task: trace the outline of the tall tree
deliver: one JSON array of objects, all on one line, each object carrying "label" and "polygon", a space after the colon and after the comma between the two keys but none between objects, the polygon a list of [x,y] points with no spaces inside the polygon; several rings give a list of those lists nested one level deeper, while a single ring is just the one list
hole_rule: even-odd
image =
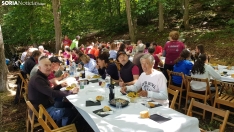
[{"label": "tall tree", "polygon": [[184,6],[184,8],[183,21],[185,29],[189,29],[189,0],[183,0]]},{"label": "tall tree", "polygon": [[56,51],[57,54],[60,48],[61,42],[62,37],[61,39],[62,34],[61,27],[60,14],[61,16],[60,12],[61,14],[60,9],[60,0],[52,0],[53,13],[54,19],[55,35],[55,39],[56,43],[55,47]]},{"label": "tall tree", "polygon": [[5,61],[2,60],[5,60],[4,48],[3,37],[1,28],[1,24],[0,26],[0,60],[1,58],[0,64],[0,68],[1,66],[0,71],[0,85],[1,83],[0,88],[0,92],[8,90],[7,89],[7,75],[8,71]]},{"label": "tall tree", "polygon": [[160,0],[159,3],[159,30],[160,32],[164,30],[164,17],[163,16],[164,12],[162,11],[164,11],[162,2]]},{"label": "tall tree", "polygon": [[126,6],[126,10],[128,22],[129,33],[131,41],[132,42],[136,42],[135,34],[134,29],[134,27],[131,15],[131,8],[130,4],[131,6],[130,0],[125,0]]}]

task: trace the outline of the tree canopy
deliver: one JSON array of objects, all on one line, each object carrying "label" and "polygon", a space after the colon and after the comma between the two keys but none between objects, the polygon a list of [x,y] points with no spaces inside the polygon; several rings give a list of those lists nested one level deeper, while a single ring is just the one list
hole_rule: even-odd
[{"label": "tree canopy", "polygon": [[[107,35],[111,35],[122,32],[128,32],[128,23],[125,2],[125,0],[61,0],[59,13],[61,17],[61,29],[63,35],[67,35],[73,40],[77,34],[82,36],[90,32],[97,31],[102,31]],[[3,6],[0,10],[1,15],[0,18],[0,23],[2,26],[2,30],[4,38],[4,43],[7,45],[39,45],[42,43],[55,43],[55,36],[52,0],[40,0],[41,3],[45,3],[45,5],[31,6],[22,5],[8,6]],[[185,0],[130,0],[131,4],[131,10],[133,25],[136,26],[141,26],[154,25],[154,29],[158,30],[159,8],[159,1],[163,6],[164,13],[163,15],[164,19],[162,27],[171,28],[182,25],[183,22],[174,23],[171,19],[175,19],[182,20],[184,12]],[[233,1],[227,0],[198,0],[204,9],[209,8],[214,10],[218,7],[222,6],[223,7],[230,6]],[[195,1],[188,1],[191,8],[191,3]],[[188,13],[190,22],[192,18]]]}]

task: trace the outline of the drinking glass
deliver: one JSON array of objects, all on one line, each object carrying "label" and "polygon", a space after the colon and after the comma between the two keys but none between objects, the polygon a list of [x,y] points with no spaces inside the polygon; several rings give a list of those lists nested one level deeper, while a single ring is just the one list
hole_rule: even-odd
[{"label": "drinking glass", "polygon": [[84,85],[87,85],[87,80],[84,80]]},{"label": "drinking glass", "polygon": [[121,112],[122,106],[122,104],[118,101],[116,101],[116,110],[119,112]]},{"label": "drinking glass", "polygon": [[227,71],[223,71],[224,76],[227,76]]}]

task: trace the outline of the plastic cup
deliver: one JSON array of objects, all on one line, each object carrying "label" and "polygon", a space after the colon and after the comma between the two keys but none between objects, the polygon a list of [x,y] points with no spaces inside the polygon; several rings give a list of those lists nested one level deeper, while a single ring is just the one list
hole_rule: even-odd
[{"label": "plastic cup", "polygon": [[76,81],[79,81],[79,76],[77,74],[75,77]]},{"label": "plastic cup", "polygon": [[122,108],[122,104],[121,103],[117,101],[116,103],[116,107],[117,111],[119,111],[120,112]]},{"label": "plastic cup", "polygon": [[102,82],[103,81],[99,81],[99,86],[101,86]]},{"label": "plastic cup", "polygon": [[227,71],[223,71],[224,76],[227,76]]},{"label": "plastic cup", "polygon": [[99,83],[99,86],[101,86],[103,81],[102,79],[98,79]]},{"label": "plastic cup", "polygon": [[87,80],[84,80],[84,85],[87,85]]},{"label": "plastic cup", "polygon": [[80,81],[80,89],[84,89],[84,81]]}]

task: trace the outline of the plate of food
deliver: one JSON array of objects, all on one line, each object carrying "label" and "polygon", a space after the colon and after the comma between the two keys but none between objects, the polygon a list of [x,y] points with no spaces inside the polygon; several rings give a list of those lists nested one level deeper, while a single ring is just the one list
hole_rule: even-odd
[{"label": "plate of food", "polygon": [[129,101],[121,98],[114,98],[116,99],[111,99],[113,100],[109,101],[110,105],[117,107],[116,106],[116,102],[120,102],[122,107],[124,107],[128,105],[129,103]]},{"label": "plate of food", "polygon": [[126,96],[129,98],[134,98],[139,97],[139,93],[132,91],[128,91],[130,92],[127,92]]},{"label": "plate of food", "polygon": [[74,83],[69,86],[61,88],[60,91],[66,91],[71,90],[76,87],[78,86]]},{"label": "plate of food", "polygon": [[97,74],[93,75],[87,75],[87,79],[90,80],[96,80],[102,77],[99,75],[95,75]]}]

